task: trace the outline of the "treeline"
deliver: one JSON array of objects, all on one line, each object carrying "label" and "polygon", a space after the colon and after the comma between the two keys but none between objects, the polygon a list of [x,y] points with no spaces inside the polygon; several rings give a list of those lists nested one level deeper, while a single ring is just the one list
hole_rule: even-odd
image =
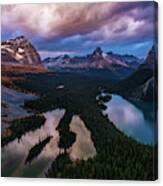
[{"label": "treeline", "polygon": [[65,114],[61,120],[59,126],[57,128],[58,132],[59,130],[60,138],[58,146],[61,148],[64,148],[65,150],[69,148],[75,141],[76,137],[75,133],[74,133],[71,131],[70,130],[69,125],[71,121],[73,114],[67,110]]},{"label": "treeline", "polygon": [[[25,81],[16,83],[18,86],[29,91],[40,93],[43,95],[40,99],[33,101],[27,102],[26,105],[33,109],[35,109],[39,112],[50,110],[57,108],[64,108],[67,112],[65,116],[62,120],[58,128],[61,136],[61,140],[59,146],[65,148],[70,146],[75,139],[75,136],[71,135],[69,128],[69,124],[73,113],[74,114],[78,114],[91,132],[91,137],[96,148],[97,154],[94,158],[87,161],[83,161],[71,162],[67,154],[60,155],[55,159],[46,175],[48,177],[71,178],[109,179],[153,180],[157,178],[157,146],[155,147],[141,144],[123,134],[107,118],[103,116],[100,109],[97,104],[96,98],[99,86],[108,87],[109,91],[111,91],[112,83],[108,80],[98,78],[94,78],[71,74],[58,73],[50,76],[48,74],[44,75],[32,76],[28,79],[27,84]],[[56,90],[57,84],[64,84],[64,89],[60,90]]]},{"label": "treeline", "polygon": [[48,136],[48,137],[41,141],[37,144],[32,147],[29,151],[29,153],[25,161],[25,163],[29,163],[41,153],[43,149],[50,141],[52,137],[53,136]]},{"label": "treeline", "polygon": [[[106,179],[115,179],[148,180],[154,180],[157,176],[157,167],[153,166],[157,159],[157,156],[154,156],[157,147],[154,147],[143,145],[130,138],[129,138],[115,128],[114,125],[105,118],[101,116],[99,112],[92,108],[89,114],[83,113],[81,116],[87,126],[92,133],[92,139],[95,145],[97,151],[97,155],[95,158],[85,161],[71,162],[67,161],[69,155],[60,156],[54,161],[46,176],[49,177],[69,178]],[[63,170],[59,168],[64,167]]]},{"label": "treeline", "polygon": [[11,131],[7,133],[4,131],[3,135],[2,133],[1,143],[2,147],[12,141],[16,139],[20,139],[22,136],[23,135],[27,132],[37,130],[35,129],[39,128],[44,124],[45,120],[44,116],[40,115],[33,115],[22,118],[13,120],[11,124],[6,130],[7,131]]}]

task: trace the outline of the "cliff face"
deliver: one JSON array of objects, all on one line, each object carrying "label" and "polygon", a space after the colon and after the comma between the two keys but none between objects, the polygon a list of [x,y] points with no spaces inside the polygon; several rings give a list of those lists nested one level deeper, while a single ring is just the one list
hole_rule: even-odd
[{"label": "cliff face", "polygon": [[142,65],[141,64],[139,68],[143,68],[155,70],[157,66],[157,59],[156,52],[154,46],[149,50],[149,51],[145,60],[143,64]]},{"label": "cliff face", "polygon": [[35,48],[32,44],[32,43],[27,40],[24,36],[21,36],[14,39],[11,39],[5,42],[2,42],[1,45],[1,59],[2,63],[16,63],[30,65],[39,65],[41,64],[41,60],[40,56]]},{"label": "cliff face", "polygon": [[118,83],[114,89],[118,92],[126,97],[141,99],[147,101],[154,101],[157,97],[157,87],[158,89],[157,80],[157,59],[156,52],[154,47],[152,47],[150,51],[149,51],[145,60],[144,63],[139,66],[139,67],[132,75]]},{"label": "cliff face", "polygon": [[142,62],[142,59],[137,58],[136,56],[130,55],[124,55],[118,54],[111,52],[105,52],[99,47],[97,47],[92,53],[82,56],[76,56],[62,55],[55,57],[49,57],[44,59],[43,61],[43,65],[48,68],[51,69],[62,69],[66,68],[71,69],[89,70],[93,71],[100,70],[108,71],[108,76],[110,75],[115,78],[122,78],[126,77],[135,71]]},{"label": "cliff face", "polygon": [[86,56],[82,56],[82,57],[79,56],[71,57],[67,55],[62,56],[58,56],[54,58],[45,58],[43,62],[46,67],[50,67],[71,68],[98,69],[109,69],[113,71],[119,70],[119,68],[122,69],[126,69],[132,71],[136,69],[140,64],[142,62],[141,59],[138,58],[134,56],[128,55],[123,55],[111,53],[110,52],[108,53],[103,52],[101,48],[99,47],[97,47],[92,53]]}]

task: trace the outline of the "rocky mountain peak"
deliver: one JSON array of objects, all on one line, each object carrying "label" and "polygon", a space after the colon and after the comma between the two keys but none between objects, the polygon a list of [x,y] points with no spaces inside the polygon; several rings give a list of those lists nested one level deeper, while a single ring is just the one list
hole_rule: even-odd
[{"label": "rocky mountain peak", "polygon": [[153,45],[151,49],[150,49],[144,62],[140,67],[141,68],[146,68],[155,69],[157,59],[156,58],[156,51],[154,46]]},{"label": "rocky mountain peak", "polygon": [[101,56],[103,52],[101,48],[99,47],[98,47],[93,51],[93,55],[100,56]]},{"label": "rocky mountain peak", "polygon": [[1,43],[1,56],[2,62],[11,62],[9,63],[16,62],[22,64],[39,65],[41,64],[41,60],[40,56],[35,48],[29,40],[24,36],[18,36],[18,37],[6,41]]},{"label": "rocky mountain peak", "polygon": [[153,65],[155,63],[156,59],[155,49],[154,46],[153,46],[150,51],[149,51],[145,61],[145,63],[149,65]]}]

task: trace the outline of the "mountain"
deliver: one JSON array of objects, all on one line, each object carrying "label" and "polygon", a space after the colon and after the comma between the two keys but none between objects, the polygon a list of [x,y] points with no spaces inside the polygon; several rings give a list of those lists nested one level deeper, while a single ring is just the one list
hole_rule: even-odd
[{"label": "mountain", "polygon": [[142,65],[141,64],[139,68],[146,68],[149,69],[147,68],[154,70],[156,69],[157,65],[157,58],[154,46],[153,46],[148,53],[147,57],[146,57],[145,61]]},{"label": "mountain", "polygon": [[28,39],[23,36],[19,36],[14,39],[11,39],[1,43],[1,59],[2,63],[14,63],[18,64],[33,65],[41,65],[41,60],[40,56],[34,46],[28,40]]},{"label": "mountain", "polygon": [[112,69],[110,68],[115,69],[115,67],[133,68],[134,69],[138,67],[142,61],[142,60],[132,55],[122,55],[111,53],[113,52],[104,53],[100,47],[97,47],[93,52],[93,53],[86,56],[80,57],[79,56],[71,57],[67,55],[63,55],[53,58],[47,58],[43,60],[44,65],[47,66],[65,68],[87,68],[87,69],[91,68],[100,69],[105,69],[107,68]]},{"label": "mountain", "polygon": [[102,51],[103,50],[99,47],[97,47],[92,53],[85,56],[80,57],[80,56],[71,57],[67,55],[63,55],[53,58],[47,58],[43,60],[44,67],[45,66],[49,68],[61,68],[80,69],[104,69],[106,70],[107,69],[116,75],[126,75],[126,76],[132,73],[142,62],[142,60],[132,55],[123,55],[115,54],[111,52],[106,53]]},{"label": "mountain", "polygon": [[126,61],[127,64],[131,67],[136,68],[141,64],[143,63],[144,59],[140,59],[137,57],[133,55],[130,55],[127,54],[119,56],[122,57],[124,61]]},{"label": "mountain", "polygon": [[117,83],[113,88],[113,92],[117,92],[122,95],[126,97],[131,98],[141,99],[147,101],[153,101],[157,96],[157,65],[156,50],[153,46],[150,51],[149,51],[145,60],[143,64],[139,65],[138,69],[131,75],[125,79]]},{"label": "mountain", "polygon": [[43,65],[49,68],[51,67],[58,66],[69,63],[70,62],[70,58],[69,55],[59,55],[61,56],[53,57],[48,57],[43,60]]}]

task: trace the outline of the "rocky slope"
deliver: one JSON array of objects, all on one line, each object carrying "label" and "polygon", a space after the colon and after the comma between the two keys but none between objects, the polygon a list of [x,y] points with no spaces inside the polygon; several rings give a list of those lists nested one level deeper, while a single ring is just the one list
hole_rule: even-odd
[{"label": "rocky slope", "polygon": [[41,59],[37,51],[33,45],[23,36],[21,36],[14,39],[11,39],[1,43],[1,59],[2,63],[14,63],[30,65],[40,65],[41,63]]},{"label": "rocky slope", "polygon": [[80,57],[79,56],[71,57],[67,55],[64,55],[53,58],[45,58],[43,62],[46,67],[51,67],[58,68],[56,67],[65,68],[77,68],[96,69],[110,69],[115,70],[118,68],[134,69],[138,67],[142,61],[142,60],[132,55],[122,55],[111,53],[113,52],[104,53],[100,47],[98,47],[92,52],[93,53],[86,56]]},{"label": "rocky slope", "polygon": [[145,61],[142,65],[141,64],[139,68],[143,68],[146,69],[144,68],[154,70],[157,68],[157,57],[156,52],[154,46],[153,46],[148,53],[147,57],[146,57]]},{"label": "rocky slope", "polygon": [[132,55],[121,55],[110,52],[106,53],[102,51],[101,47],[97,47],[92,53],[85,56],[77,56],[71,57],[68,55],[62,55],[57,57],[51,58],[47,58],[43,60],[43,65],[48,68],[51,69],[61,69],[78,70],[101,71],[107,71],[108,75],[114,76],[116,78],[122,78],[126,77],[135,71],[137,68],[142,62],[142,60]]},{"label": "rocky slope", "polygon": [[143,64],[141,64],[138,68],[132,75],[118,83],[113,89],[113,91],[119,92],[121,94],[126,97],[141,99],[147,101],[152,101],[156,99],[157,97],[157,86],[158,88],[157,81],[157,59],[156,50],[153,46],[150,51],[149,51],[145,60]]}]

